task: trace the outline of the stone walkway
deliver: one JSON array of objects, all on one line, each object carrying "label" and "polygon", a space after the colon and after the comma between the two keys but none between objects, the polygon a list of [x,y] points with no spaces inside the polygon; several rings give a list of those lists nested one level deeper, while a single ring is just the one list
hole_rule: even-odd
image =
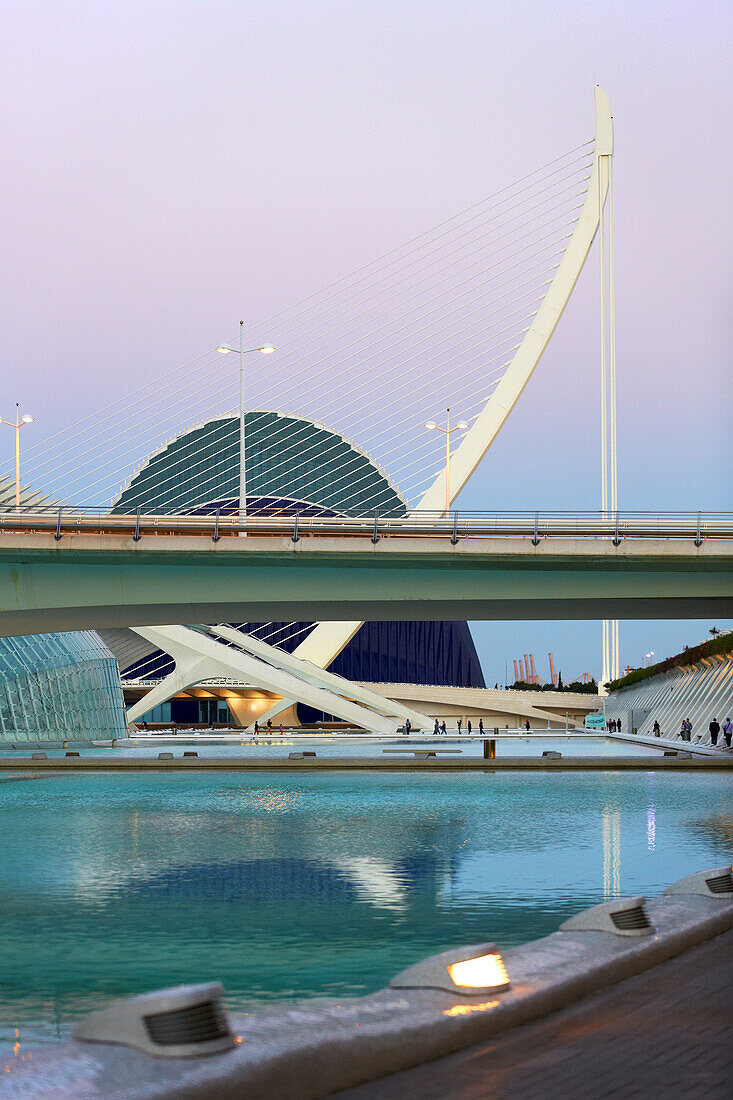
[{"label": "stone walkway", "polygon": [[342,1100],[517,1100],[600,1100],[604,1098],[640,1098],[652,1100],[728,1100],[733,1094],[733,930],[662,965],[589,998],[546,1019],[513,1030],[487,1043],[337,1095]]}]

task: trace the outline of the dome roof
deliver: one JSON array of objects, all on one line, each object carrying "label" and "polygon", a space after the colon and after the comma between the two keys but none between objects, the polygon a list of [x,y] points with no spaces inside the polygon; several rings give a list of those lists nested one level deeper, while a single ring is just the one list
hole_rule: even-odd
[{"label": "dome roof", "polygon": [[[294,511],[300,506],[342,515],[403,515],[407,508],[396,487],[364,453],[337,433],[311,420],[270,411],[249,410],[245,415],[245,452],[248,502],[275,501]],[[153,453],[127,483],[113,506],[113,513],[133,512],[140,508],[143,513],[165,514],[238,505],[239,467],[239,415],[214,417],[181,433]]]}]

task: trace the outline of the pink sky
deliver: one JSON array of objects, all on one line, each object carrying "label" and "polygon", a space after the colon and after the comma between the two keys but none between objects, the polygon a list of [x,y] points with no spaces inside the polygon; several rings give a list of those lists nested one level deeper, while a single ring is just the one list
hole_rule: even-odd
[{"label": "pink sky", "polygon": [[[620,496],[624,508],[722,510],[731,508],[731,140],[731,5],[717,2],[527,2],[367,2],[335,0],[244,2],[5,2],[0,86],[6,111],[2,153],[4,189],[3,384],[6,417],[17,399],[38,418],[26,435],[61,429],[125,392],[205,350],[235,330],[241,314],[252,320],[273,314],[593,135],[592,86],[604,85],[615,115]],[[592,257],[549,351],[461,504],[478,508],[593,508],[598,506],[598,416],[597,261]],[[483,625],[476,629],[490,680],[503,679],[504,653],[567,651],[568,673],[597,660],[596,624]],[[673,649],[713,624],[631,624],[622,629],[622,659],[637,663],[644,651]],[[0,437],[0,468],[12,462],[12,437]]]}]

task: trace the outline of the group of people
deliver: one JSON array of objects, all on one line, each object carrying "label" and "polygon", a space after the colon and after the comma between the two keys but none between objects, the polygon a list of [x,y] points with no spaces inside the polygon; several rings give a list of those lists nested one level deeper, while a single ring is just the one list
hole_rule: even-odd
[{"label": "group of people", "polygon": [[[437,718],[435,720],[433,732],[434,735],[447,735],[447,727],[445,719],[440,724]],[[462,718],[458,718],[456,724],[457,732],[460,736],[463,731],[463,722]],[[471,719],[467,719],[466,734],[472,734],[473,730]],[[479,718],[478,731],[483,736],[484,730],[483,719]]]},{"label": "group of people", "polygon": [[[729,717],[723,724],[722,729],[717,719],[713,718],[709,725],[710,742],[713,747],[717,746],[721,731],[726,746],[731,749],[733,742],[733,723]],[[691,742],[693,727],[689,718],[685,718],[682,722],[679,736],[683,741]],[[621,732],[621,718],[607,720],[607,731],[612,732]],[[655,719],[652,729],[653,736],[661,738],[662,734],[659,722]],[[634,729],[634,734],[638,731]]]},{"label": "group of people", "polygon": [[[716,718],[713,718],[709,724],[708,731],[710,735],[710,742],[713,747],[717,746],[719,737],[721,733],[721,727]],[[725,743],[728,748],[731,748],[733,740],[733,724],[728,716],[722,727],[722,732]],[[689,718],[685,718],[681,725],[680,736],[683,741],[691,741],[693,726]]]},{"label": "group of people", "polygon": [[[268,734],[272,734],[272,721],[268,718],[266,725],[266,729]],[[255,737],[259,734],[260,730],[259,722],[255,721],[253,729]],[[282,734],[283,732],[283,726],[281,722],[279,725],[279,733]]]}]

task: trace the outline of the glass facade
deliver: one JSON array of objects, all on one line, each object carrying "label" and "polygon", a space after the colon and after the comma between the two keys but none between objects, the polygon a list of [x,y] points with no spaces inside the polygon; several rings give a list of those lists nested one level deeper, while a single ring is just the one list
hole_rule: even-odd
[{"label": "glass facade", "polygon": [[27,741],[80,741],[96,739],[123,738],[128,736],[117,661],[94,631],[84,631],[0,638],[0,741],[13,743]]}]

